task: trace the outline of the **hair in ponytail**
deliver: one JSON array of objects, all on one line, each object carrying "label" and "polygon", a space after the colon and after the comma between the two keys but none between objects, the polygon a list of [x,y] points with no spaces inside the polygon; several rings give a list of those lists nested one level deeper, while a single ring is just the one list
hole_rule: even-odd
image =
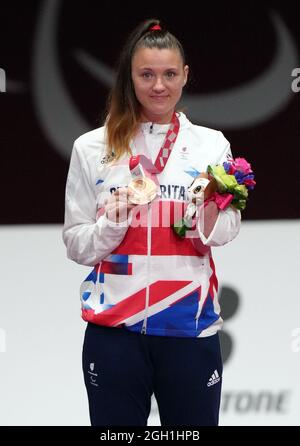
[{"label": "hair in ponytail", "polygon": [[185,64],[185,55],[181,44],[176,37],[162,27],[159,20],[155,19],[148,19],[137,26],[130,35],[121,53],[118,64],[115,84],[109,95],[107,105],[107,114],[105,122],[108,153],[110,155],[114,153],[115,159],[119,159],[124,153],[130,153],[130,142],[138,130],[140,113],[140,105],[136,97],[131,75],[131,64],[134,53],[139,48],[177,49],[180,53],[184,64]]}]

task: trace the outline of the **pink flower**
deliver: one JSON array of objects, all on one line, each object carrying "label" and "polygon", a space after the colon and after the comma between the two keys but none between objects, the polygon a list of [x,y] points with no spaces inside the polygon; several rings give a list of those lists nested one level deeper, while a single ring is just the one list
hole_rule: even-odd
[{"label": "pink flower", "polygon": [[246,185],[249,189],[253,189],[256,184],[256,181],[252,179],[245,179],[244,181],[245,187]]},{"label": "pink flower", "polygon": [[236,170],[241,171],[245,174],[252,173],[251,166],[244,158],[235,158],[234,162],[233,164],[236,169]]}]

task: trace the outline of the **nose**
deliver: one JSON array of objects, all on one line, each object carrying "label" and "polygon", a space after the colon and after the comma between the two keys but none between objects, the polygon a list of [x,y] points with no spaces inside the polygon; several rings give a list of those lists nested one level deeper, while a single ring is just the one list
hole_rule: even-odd
[{"label": "nose", "polygon": [[153,86],[153,90],[156,92],[160,92],[164,90],[165,88],[163,81],[164,80],[160,77],[157,77]]}]

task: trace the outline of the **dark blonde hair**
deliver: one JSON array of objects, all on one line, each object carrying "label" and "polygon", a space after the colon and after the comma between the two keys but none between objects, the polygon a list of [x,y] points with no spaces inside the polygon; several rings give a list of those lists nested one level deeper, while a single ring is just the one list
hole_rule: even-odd
[{"label": "dark blonde hair", "polygon": [[[131,75],[131,64],[134,53],[139,48],[177,49],[180,53],[184,66],[185,62],[185,55],[181,44],[175,36],[163,28],[158,19],[148,19],[136,27],[130,35],[121,53],[118,65],[116,80],[108,98],[107,109],[107,116],[105,121],[108,152],[109,156],[113,152],[116,159],[120,158],[124,153],[130,153],[130,142],[135,135],[139,126],[140,110],[140,105],[136,97]],[[151,30],[154,25],[160,25],[161,29]]]}]

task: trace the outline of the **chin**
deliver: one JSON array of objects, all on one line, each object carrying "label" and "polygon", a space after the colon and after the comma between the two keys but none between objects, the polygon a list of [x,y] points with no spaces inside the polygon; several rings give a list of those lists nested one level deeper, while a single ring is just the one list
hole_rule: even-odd
[{"label": "chin", "polygon": [[160,106],[152,107],[148,109],[150,113],[160,115],[169,113],[175,106],[173,107],[168,106],[167,108],[164,104],[164,106]]}]

